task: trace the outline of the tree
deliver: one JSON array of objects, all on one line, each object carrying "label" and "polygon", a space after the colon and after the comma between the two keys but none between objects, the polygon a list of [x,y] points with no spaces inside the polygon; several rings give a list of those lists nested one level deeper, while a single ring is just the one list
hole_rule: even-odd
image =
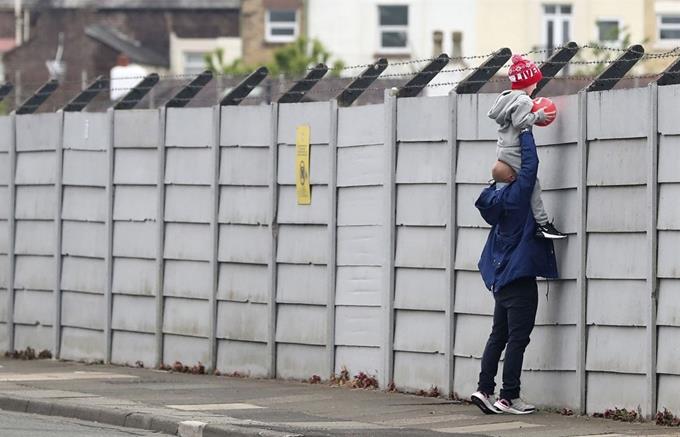
[{"label": "tree", "polygon": [[609,36],[616,37],[621,36],[616,43],[604,47],[601,42],[597,41],[588,42],[588,46],[592,47],[590,53],[592,54],[586,58],[582,55],[583,51],[578,54],[577,61],[582,62],[597,62],[590,65],[585,64],[575,72],[576,75],[587,76],[597,76],[608,67],[610,63],[620,55],[619,49],[627,49],[631,42],[631,35],[627,27],[622,27],[620,35],[618,29],[613,29],[614,34]]},{"label": "tree", "polygon": [[224,51],[222,48],[218,48],[214,51],[206,54],[204,58],[207,69],[214,73],[232,75],[245,75],[255,70],[250,68],[250,67],[243,64],[242,59],[237,59],[230,63],[225,63],[224,58]]},{"label": "tree", "polygon": [[[321,63],[327,64],[332,56],[319,40],[315,39],[311,40],[301,37],[292,43],[277,49],[273,55],[274,61],[265,65],[273,75],[283,74],[288,77],[298,77],[304,75],[309,68]],[[231,63],[224,63],[224,53],[222,49],[218,49],[211,53],[205,55],[206,67],[213,72],[230,75],[243,75],[254,71],[257,67],[244,64],[241,58]],[[340,60],[335,60],[332,66],[331,75],[338,76],[345,63]]]}]

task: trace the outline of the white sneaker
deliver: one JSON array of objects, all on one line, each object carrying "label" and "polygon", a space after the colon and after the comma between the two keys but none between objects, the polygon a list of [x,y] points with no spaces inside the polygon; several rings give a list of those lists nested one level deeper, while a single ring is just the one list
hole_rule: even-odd
[{"label": "white sneaker", "polygon": [[495,408],[491,398],[483,392],[477,391],[471,395],[471,402],[481,409],[480,410],[486,414],[499,414],[502,412]]},{"label": "white sneaker", "polygon": [[536,412],[536,407],[523,401],[521,398],[517,398],[510,401],[504,399],[500,399],[494,403],[494,407],[498,410],[505,413],[516,414],[522,415],[523,414],[530,414]]}]

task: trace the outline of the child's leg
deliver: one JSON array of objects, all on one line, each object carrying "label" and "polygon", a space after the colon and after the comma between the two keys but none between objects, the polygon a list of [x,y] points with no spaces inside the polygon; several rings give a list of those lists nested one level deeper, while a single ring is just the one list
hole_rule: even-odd
[{"label": "child's leg", "polygon": [[534,218],[538,225],[544,225],[548,223],[548,216],[543,204],[541,196],[542,192],[539,180],[537,179],[531,198],[531,206]]}]

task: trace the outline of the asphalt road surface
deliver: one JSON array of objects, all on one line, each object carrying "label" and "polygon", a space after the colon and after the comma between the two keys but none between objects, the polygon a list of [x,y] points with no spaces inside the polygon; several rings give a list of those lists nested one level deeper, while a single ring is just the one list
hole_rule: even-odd
[{"label": "asphalt road surface", "polygon": [[0,436],[5,437],[109,437],[121,437],[144,436],[165,437],[169,435],[144,430],[116,427],[108,425],[65,418],[10,412],[0,410]]}]

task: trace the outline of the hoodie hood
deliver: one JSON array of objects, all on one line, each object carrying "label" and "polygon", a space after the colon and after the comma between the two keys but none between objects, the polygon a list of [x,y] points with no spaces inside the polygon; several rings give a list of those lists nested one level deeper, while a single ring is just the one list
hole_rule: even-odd
[{"label": "hoodie hood", "polygon": [[509,185],[502,186],[502,187],[495,183],[483,190],[475,204],[481,215],[486,222],[492,226],[498,224],[502,216],[504,210],[503,205],[503,199],[502,199],[505,189]]},{"label": "hoodie hood", "polygon": [[498,124],[502,126],[507,124],[511,117],[510,111],[514,103],[522,96],[526,96],[526,92],[515,90],[508,90],[501,93],[487,114],[491,118],[495,120]]}]

